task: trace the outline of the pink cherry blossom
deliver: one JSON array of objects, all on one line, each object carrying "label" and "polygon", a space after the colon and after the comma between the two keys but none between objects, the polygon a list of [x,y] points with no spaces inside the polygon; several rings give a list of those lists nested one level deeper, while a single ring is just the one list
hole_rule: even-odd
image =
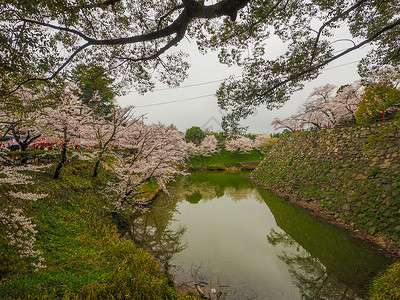
[{"label": "pink cherry blossom", "polygon": [[227,142],[225,147],[227,151],[232,152],[239,152],[246,153],[252,150],[253,148],[253,142],[249,138],[242,136],[236,136]]},{"label": "pink cherry blossom", "polygon": [[214,135],[207,135],[202,141],[199,147],[199,151],[200,155],[208,156],[214,154],[218,152],[218,150],[217,146],[218,142]]}]

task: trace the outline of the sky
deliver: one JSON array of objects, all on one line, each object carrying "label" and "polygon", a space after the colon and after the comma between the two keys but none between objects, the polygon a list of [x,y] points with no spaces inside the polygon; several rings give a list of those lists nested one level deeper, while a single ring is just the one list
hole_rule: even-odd
[{"label": "sky", "polygon": [[[134,91],[118,98],[117,103],[122,106],[135,105],[137,115],[146,114],[146,123],[155,123],[160,122],[168,125],[173,124],[181,131],[185,132],[190,127],[197,126],[203,129],[209,129],[216,132],[221,131],[220,121],[224,113],[218,106],[215,93],[223,79],[231,75],[240,76],[242,71],[237,67],[228,67],[219,63],[216,52],[211,52],[205,55],[198,52],[195,41],[185,40],[178,48],[189,54],[188,62],[192,65],[188,72],[189,76],[178,88],[169,88],[162,84],[158,84],[154,92],[149,92],[143,96]],[[243,126],[248,126],[248,133],[271,133],[275,131],[270,124],[275,117],[285,118],[297,112],[298,107],[306,100],[314,88],[328,83],[338,86],[351,83],[358,79],[357,68],[357,63],[367,52],[365,48],[355,51],[329,64],[318,78],[305,84],[304,89],[293,94],[290,100],[280,109],[268,110],[264,107],[260,106],[254,115],[241,122]],[[278,55],[282,50],[282,45],[272,37],[269,45],[268,52],[272,57]],[[348,42],[339,42],[336,49],[342,50],[350,46]]]}]

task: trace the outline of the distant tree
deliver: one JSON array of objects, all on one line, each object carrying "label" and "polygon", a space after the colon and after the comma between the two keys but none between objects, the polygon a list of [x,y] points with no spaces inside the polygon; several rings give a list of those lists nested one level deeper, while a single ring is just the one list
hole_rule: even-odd
[{"label": "distant tree", "polygon": [[277,142],[277,139],[270,136],[272,135],[269,134],[261,134],[257,135],[254,141],[254,148],[261,151],[267,151],[273,148]]},{"label": "distant tree", "polygon": [[176,125],[172,123],[171,123],[169,127],[173,130],[178,131],[178,129]]},{"label": "distant tree", "polygon": [[271,123],[271,124],[274,128],[274,130],[283,129],[287,130],[291,132],[295,132],[297,123],[295,115],[292,115],[287,118],[283,119],[281,119],[278,117],[274,118],[274,119]]},{"label": "distant tree", "polygon": [[319,123],[321,127],[324,126],[326,127],[333,126],[337,121],[336,115],[333,109],[330,105],[334,95],[335,86],[331,84],[326,84],[321,86],[314,89],[305,103],[304,103],[301,108],[299,112],[309,116],[303,117],[304,121],[307,121],[311,123],[314,119],[317,124]]},{"label": "distant tree", "polygon": [[199,147],[192,142],[186,142],[184,146],[185,152],[186,152],[188,156],[195,156],[200,155],[200,152]]},{"label": "distant tree", "polygon": [[185,136],[185,140],[188,142],[192,142],[196,144],[200,144],[202,140],[206,137],[206,134],[200,127],[194,126],[186,130]]},{"label": "distant tree", "polygon": [[129,106],[124,108],[115,105],[111,105],[108,113],[103,115],[93,114],[93,117],[87,120],[82,126],[85,126],[84,133],[82,137],[88,144],[92,144],[97,151],[94,151],[95,159],[95,164],[93,172],[93,177],[97,177],[100,167],[103,162],[106,155],[112,147],[117,146],[118,141],[123,138],[127,131],[131,130],[133,125],[137,122],[141,121],[141,117],[133,117],[133,107]]},{"label": "distant tree", "polygon": [[227,151],[232,152],[248,153],[248,152],[252,150],[254,145],[250,138],[242,136],[236,136],[227,142],[225,147]]},{"label": "distant tree", "polygon": [[361,96],[361,100],[358,104],[358,109],[355,114],[358,124],[368,124],[377,120],[383,120],[387,112],[397,113],[400,109],[400,73],[398,69],[390,68],[385,68],[366,79],[364,92]]},{"label": "distant tree", "polygon": [[226,140],[227,136],[224,132],[211,132],[211,134],[215,136],[219,143],[220,142],[224,142]]},{"label": "distant tree", "polygon": [[103,66],[98,66],[93,64],[87,65],[79,64],[72,72],[71,77],[71,81],[77,85],[76,93],[79,101],[83,104],[93,108],[95,113],[104,115],[111,112],[110,111],[113,106],[113,100],[117,95],[116,88],[113,84],[114,80],[106,71]]},{"label": "distant tree", "polygon": [[358,104],[361,99],[361,94],[363,90],[363,86],[362,86],[360,81],[356,81],[351,84],[346,85],[339,88],[335,97],[327,104],[332,112],[336,117],[337,123],[345,122],[347,120],[351,120],[352,122],[356,122],[355,113],[358,108]]},{"label": "distant tree", "polygon": [[342,86],[334,96],[335,85],[328,84],[315,88],[305,103],[300,106],[297,113],[290,116],[282,120],[279,118],[275,118],[271,124],[273,125],[275,130],[285,128],[293,132],[294,132],[300,129],[307,129],[312,128],[316,129],[329,128],[333,127],[349,119],[355,121],[355,114],[362,90],[361,82],[357,81],[349,85]]},{"label": "distant tree", "polygon": [[218,152],[218,150],[217,146],[218,142],[214,135],[207,135],[202,141],[199,147],[199,153],[202,155],[208,156]]}]

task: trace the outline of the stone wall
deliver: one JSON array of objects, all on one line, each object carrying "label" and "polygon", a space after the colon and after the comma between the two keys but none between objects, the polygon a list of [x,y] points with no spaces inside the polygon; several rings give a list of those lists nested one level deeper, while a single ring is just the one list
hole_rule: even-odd
[{"label": "stone wall", "polygon": [[296,199],[309,207],[317,207],[338,224],[343,224],[355,232],[360,231],[377,240],[384,240],[384,244],[390,243],[400,249],[400,129],[399,124],[391,123],[385,123],[368,126],[358,126],[347,128],[332,129],[324,131],[298,133],[282,136],[274,148],[251,176],[253,180],[278,193],[292,199]]}]

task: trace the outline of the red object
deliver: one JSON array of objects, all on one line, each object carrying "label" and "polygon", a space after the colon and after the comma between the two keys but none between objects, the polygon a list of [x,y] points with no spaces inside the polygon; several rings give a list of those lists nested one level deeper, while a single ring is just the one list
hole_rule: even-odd
[{"label": "red object", "polygon": [[385,120],[385,112],[383,109],[382,113],[383,123]]}]

